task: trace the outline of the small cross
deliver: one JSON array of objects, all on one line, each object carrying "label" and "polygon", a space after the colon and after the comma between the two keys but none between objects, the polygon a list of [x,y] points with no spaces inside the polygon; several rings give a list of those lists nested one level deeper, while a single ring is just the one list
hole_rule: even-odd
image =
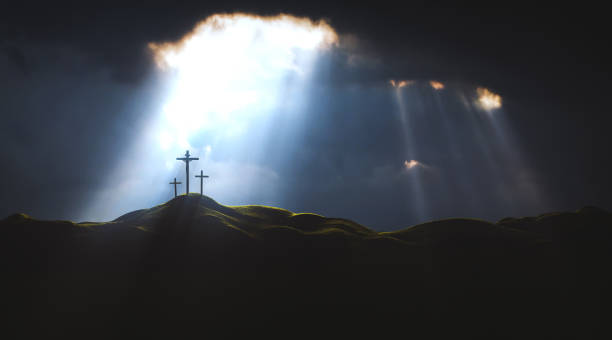
[{"label": "small cross", "polygon": [[174,181],[169,183],[170,184],[174,184],[174,188],[175,198],[177,197],[177,184],[182,184],[182,182],[177,182],[176,178],[174,178]]},{"label": "small cross", "polygon": [[200,175],[196,175],[195,177],[200,178],[201,186],[200,184],[201,194],[203,197],[203,178],[209,178],[209,176],[207,175],[203,175],[203,171],[202,169]]}]

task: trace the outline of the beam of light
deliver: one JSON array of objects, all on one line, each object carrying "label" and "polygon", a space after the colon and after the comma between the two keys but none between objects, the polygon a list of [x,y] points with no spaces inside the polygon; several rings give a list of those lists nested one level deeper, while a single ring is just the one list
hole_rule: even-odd
[{"label": "beam of light", "polygon": [[[494,172],[498,174],[499,179],[497,183],[498,199],[506,202],[507,210],[505,215],[521,215],[536,214],[542,210],[547,210],[550,201],[540,184],[541,182],[525,158],[523,153],[508,121],[506,114],[501,106],[502,101],[501,97],[485,88],[480,87],[475,90],[479,96],[475,101],[468,100],[469,95],[463,93],[462,98],[463,105],[469,113],[473,122],[478,123],[479,128],[486,137],[486,142],[479,144],[487,154]],[[496,115],[482,113],[490,113],[495,109]]]},{"label": "beam of light", "polygon": [[518,142],[511,128],[504,111],[501,109],[494,115],[485,115],[488,119],[490,125],[497,137],[496,141],[500,148],[503,148],[506,161],[504,168],[509,185],[513,187],[506,192],[512,192],[515,201],[520,203],[515,204],[516,214],[534,214],[542,210],[546,210],[542,207],[548,205],[548,199],[540,186],[541,181],[538,178],[532,167],[526,160]]},{"label": "beam of light", "polygon": [[[411,117],[414,113],[410,112],[405,99],[406,91],[399,87],[395,87],[395,99],[397,104],[404,147],[404,153],[412,157],[418,158],[418,151],[416,146],[417,142],[415,136],[413,126],[415,117]],[[409,204],[414,208],[417,222],[423,222],[429,217],[429,213],[427,209],[427,198],[423,186],[421,174],[417,171],[407,171],[415,168],[417,160],[412,159],[403,163],[403,168],[406,172],[409,178],[410,184],[409,190],[411,195]]]},{"label": "beam of light", "polygon": [[502,104],[502,100],[501,96],[492,92],[486,88],[479,87],[476,91],[478,96],[477,101],[478,106],[486,111],[490,111],[501,108]]},{"label": "beam of light", "polygon": [[173,188],[166,184],[175,177],[184,182],[184,165],[173,160],[189,149],[192,155],[201,159],[191,165],[195,173],[202,169],[211,177],[204,185],[204,193],[226,204],[278,204],[279,171],[262,160],[270,130],[290,131],[290,127],[279,127],[279,121],[296,125],[296,114],[305,103],[304,89],[308,85],[319,55],[337,45],[338,35],[325,21],[314,21],[283,14],[275,16],[260,16],[238,13],[213,15],[195,25],[193,30],[175,42],[152,42],[148,45],[158,68],[151,78],[160,83],[158,110],[152,110],[136,130],[133,144],[124,149],[125,161],[118,165],[83,215],[83,219],[109,220],[129,211],[160,203],[173,197]]},{"label": "beam of light", "polygon": [[288,72],[303,75],[308,72],[315,52],[337,43],[338,38],[334,30],[324,21],[314,22],[308,19],[284,15],[264,17],[238,13],[229,15],[214,15],[201,22],[188,34],[179,41],[172,43],[149,43],[159,69],[174,71],[174,89],[163,109],[164,115],[162,133],[172,136],[171,141],[183,148],[188,147],[190,135],[203,131],[223,132],[227,135],[240,135],[248,126],[249,121],[270,111],[279,100],[277,96],[281,85]]},{"label": "beam of light", "polygon": [[429,83],[431,87],[435,90],[441,90],[445,88],[445,85],[439,81],[431,80]]},{"label": "beam of light", "polygon": [[[467,215],[468,213],[477,214],[478,210],[482,209],[481,199],[478,195],[474,195],[473,184],[468,175],[473,172],[473,165],[463,159],[461,146],[462,142],[458,135],[458,129],[460,129],[461,121],[465,116],[464,112],[452,110],[453,106],[454,92],[443,92],[436,90],[429,93],[433,98],[434,107],[430,116],[436,117],[444,132],[441,137],[444,141],[452,163],[453,173],[458,173],[462,179],[458,181],[454,180],[451,176],[440,176],[440,185],[446,189],[446,194],[450,197],[455,190],[454,196],[460,197],[466,206],[467,211],[451,210],[447,212],[448,216]],[[474,125],[470,124],[469,128],[474,133],[478,135],[479,131]]]},{"label": "beam of light", "polygon": [[[508,165],[514,166],[517,164],[509,164],[506,155],[506,147],[495,130],[492,127],[491,121],[492,115],[487,115],[479,114],[478,106],[475,101],[468,99],[470,97],[466,91],[459,91],[459,99],[466,113],[465,117],[472,128],[472,134],[476,142],[474,150],[483,156],[485,162],[482,166],[486,168],[489,173],[496,174],[497,180],[489,185],[489,189],[491,198],[503,204],[506,208],[505,216],[495,216],[495,218],[499,218],[515,214],[510,210],[515,209],[516,201],[512,192],[514,188],[508,187],[507,183],[511,181],[512,175],[511,171],[508,171]],[[474,91],[471,88],[469,92]],[[484,197],[485,202],[487,197]]]},{"label": "beam of light", "polygon": [[[477,102],[463,101],[466,109],[462,110],[461,99],[465,97],[458,88],[450,92],[440,92],[429,84],[435,90],[418,93],[418,88],[407,90],[394,87],[400,113],[400,120],[406,136],[408,154],[412,157],[404,161],[404,172],[411,181],[412,205],[423,212],[418,218],[425,219],[430,214],[438,218],[460,215],[482,216],[481,203],[493,200],[499,202],[504,208],[488,217],[501,218],[510,215],[522,214],[540,209],[544,203],[538,181],[515,144],[509,139],[510,129],[503,121],[504,116],[500,106],[496,115],[482,114],[491,111],[483,110]],[[436,156],[445,155],[447,168],[437,169],[435,173],[428,174],[427,166],[420,161],[425,156]],[[446,197],[464,198],[461,204],[435,197],[430,192],[436,192],[439,196]],[[482,187],[484,181],[490,181],[490,186],[483,190],[475,198],[474,187]],[[481,171],[486,171],[486,178],[474,177]],[[432,154],[423,154],[423,148],[433,152]],[[423,128],[432,129],[426,133],[419,133]],[[439,136],[428,140],[428,135]],[[435,206],[437,210],[428,211]],[[427,101],[430,96],[434,101]]]}]

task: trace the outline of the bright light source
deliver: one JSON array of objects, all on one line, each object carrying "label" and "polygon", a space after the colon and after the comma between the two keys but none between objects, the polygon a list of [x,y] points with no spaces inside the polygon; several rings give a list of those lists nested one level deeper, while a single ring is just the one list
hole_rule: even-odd
[{"label": "bright light source", "polygon": [[412,85],[415,82],[412,80],[390,80],[389,82],[393,87],[397,88],[401,88],[403,87]]},{"label": "bright light source", "polygon": [[404,163],[404,166],[406,170],[409,170],[418,167],[424,168],[425,166],[425,165],[418,161],[414,160],[409,160],[411,161],[406,160]]},{"label": "bright light source", "polygon": [[431,80],[429,83],[432,88],[436,90],[441,90],[445,88],[445,85],[442,83],[438,81]]},{"label": "bright light source", "polygon": [[500,108],[502,105],[502,100],[501,96],[492,92],[485,88],[477,88],[477,93],[478,97],[477,102],[478,105],[485,110],[489,111]]},{"label": "bright light source", "polygon": [[196,25],[195,29],[177,42],[167,43],[150,43],[149,47],[154,53],[157,64],[160,69],[173,72],[174,88],[163,110],[165,121],[160,124],[163,136],[161,144],[167,148],[170,140],[177,146],[188,146],[187,138],[199,131],[212,131],[235,135],[244,129],[245,124],[256,115],[270,110],[277,102],[277,96],[283,80],[292,72],[298,77],[309,74],[317,50],[326,48],[337,43],[338,38],[334,30],[324,21],[313,22],[309,19],[283,15],[265,17],[240,14],[216,14]]}]

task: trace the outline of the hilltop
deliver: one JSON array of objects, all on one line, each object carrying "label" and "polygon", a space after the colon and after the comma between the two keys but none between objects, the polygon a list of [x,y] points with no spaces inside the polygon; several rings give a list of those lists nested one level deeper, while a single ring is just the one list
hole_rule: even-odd
[{"label": "hilltop", "polygon": [[205,196],[183,195],[153,208],[134,211],[105,223],[36,220],[21,213],[0,220],[0,259],[5,275],[0,288],[9,293],[4,306],[12,312],[6,320],[11,329],[40,334],[78,334],[175,337],[194,333],[219,337],[261,336],[290,338],[387,338],[398,333],[419,338],[588,338],[605,330],[604,314],[611,302],[609,290],[612,231],[612,213],[591,206],[574,212],[550,213],[534,217],[506,218],[495,223],[471,219],[449,219],[424,223],[393,232],[378,232],[348,220],[261,206],[224,206]]}]

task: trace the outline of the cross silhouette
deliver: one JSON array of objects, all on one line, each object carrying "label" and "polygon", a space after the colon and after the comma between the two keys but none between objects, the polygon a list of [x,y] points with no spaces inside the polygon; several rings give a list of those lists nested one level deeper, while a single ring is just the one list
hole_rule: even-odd
[{"label": "cross silhouette", "polygon": [[169,183],[170,184],[174,184],[174,188],[175,198],[177,197],[177,184],[181,184],[183,182],[177,182],[176,178],[174,178],[174,181]]},{"label": "cross silhouette", "polygon": [[200,178],[201,185],[200,186],[200,190],[202,196],[203,194],[203,178],[209,178],[209,176],[207,175],[203,175],[203,171],[202,169],[200,175],[196,175],[195,177]]},{"label": "cross silhouette", "polygon": [[181,160],[185,162],[186,164],[186,193],[188,196],[189,192],[189,162],[195,160],[199,160],[199,158],[194,157],[190,157],[189,150],[186,150],[185,157],[180,157],[175,159],[177,160]]}]

